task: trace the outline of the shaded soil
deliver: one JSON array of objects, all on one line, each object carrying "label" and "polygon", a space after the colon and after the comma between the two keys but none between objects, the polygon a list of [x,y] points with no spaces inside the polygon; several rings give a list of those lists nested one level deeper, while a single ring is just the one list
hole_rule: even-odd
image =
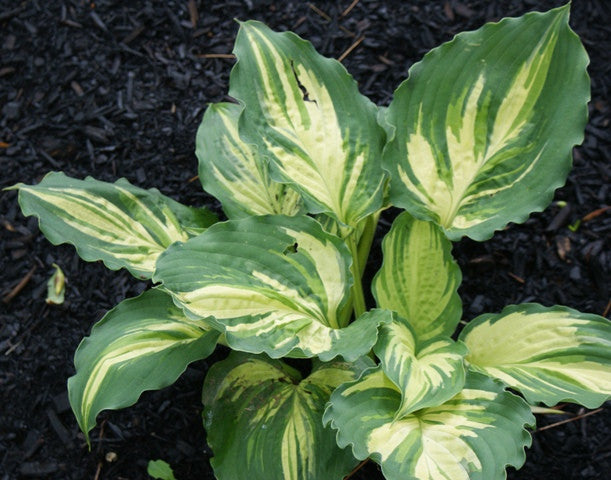
[{"label": "shaded soil", "polygon": [[[108,182],[124,176],[138,186],[155,187],[183,203],[219,207],[192,179],[197,171],[193,150],[195,132],[207,103],[225,100],[232,59],[228,58],[238,26],[232,18],[263,20],[276,30],[292,30],[311,41],[321,53],[338,58],[356,44],[342,61],[359,82],[361,91],[379,104],[389,104],[394,88],[406,77],[408,68],[427,51],[461,31],[477,28],[487,21],[561,5],[562,1],[361,1],[343,16],[350,2],[282,2],[270,0],[218,1],[19,1],[0,0],[0,188],[19,182],[36,183],[48,170],[61,170],[80,179],[89,175]],[[101,264],[81,262],[71,246],[52,247],[40,234],[35,220],[20,215],[14,191],[0,194],[0,339],[0,479],[42,478],[55,479],[145,479],[147,460],[161,458],[169,462],[180,480],[213,478],[200,419],[200,389],[208,364],[227,355],[221,350],[208,360],[193,364],[174,386],[162,391],[145,393],[137,405],[119,412],[103,412],[93,433],[93,450],[89,452],[67,404],[66,379],[73,374],[72,355],[80,340],[109,307],[147,288],[124,272],[108,272]],[[466,240],[457,244],[454,251],[465,276],[461,289],[466,320],[486,311],[496,312],[509,303],[534,301],[547,305],[559,303],[588,312],[608,315],[610,258],[608,244],[611,221],[608,210],[610,166],[609,162],[610,6],[603,0],[574,0],[571,22],[591,55],[592,99],[584,144],[575,151],[575,166],[565,187],[557,191],[555,200],[566,202],[566,208],[554,203],[545,213],[535,214],[523,225],[510,227],[483,245]],[[508,472],[511,479],[603,479],[611,469],[611,415],[608,406],[597,413],[548,430],[536,432],[526,465],[518,472]],[[68,278],[65,304],[51,307],[44,302],[53,262],[61,266]],[[356,479],[381,479],[376,466],[369,463],[352,476]],[[540,417],[540,427],[570,417]],[[391,218],[387,215],[380,224],[379,239],[388,228]],[[578,407],[570,406],[572,414],[585,413]]]}]

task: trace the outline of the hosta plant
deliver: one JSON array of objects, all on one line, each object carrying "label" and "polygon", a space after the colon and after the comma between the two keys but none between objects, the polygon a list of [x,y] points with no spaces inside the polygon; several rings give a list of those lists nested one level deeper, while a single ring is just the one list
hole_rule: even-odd
[{"label": "hosta plant", "polygon": [[[414,65],[387,108],[377,107],[358,92],[357,84],[338,61],[320,56],[309,43],[290,33],[276,33],[257,21],[241,22],[234,51],[238,61],[231,73],[229,94],[238,102],[209,105],[196,138],[200,180],[205,190],[220,199],[227,221],[219,221],[207,210],[184,206],[154,190],[143,190],[121,179],[114,184],[50,173],[36,186],[17,185],[22,212],[39,217],[41,230],[52,243],[73,243],[83,260],[101,260],[111,269],[125,268],[139,279],[151,279],[155,287],[135,298],[124,300],[97,323],[75,353],[76,374],[68,381],[70,402],[82,431],[88,436],[100,411],[132,405],[143,391],[171,385],[191,361],[208,357],[219,343],[234,351],[209,369],[203,390],[203,420],[214,456],[212,463],[218,479],[342,479],[364,458],[378,462],[386,479],[503,479],[506,466],[521,467],[534,423],[533,407],[568,401],[594,408],[611,395],[611,329],[607,319],[560,306],[516,305],[473,319],[457,334],[463,311],[457,292],[462,275],[452,256],[452,242],[466,236],[481,242],[512,222],[521,222],[550,203],[555,189],[563,184],[571,165],[571,148],[582,141],[589,96],[586,52],[568,25],[569,6],[485,25],[435,49]],[[376,305],[366,305],[362,276],[380,213],[391,205],[402,209],[383,241],[383,262],[370,284]]]}]

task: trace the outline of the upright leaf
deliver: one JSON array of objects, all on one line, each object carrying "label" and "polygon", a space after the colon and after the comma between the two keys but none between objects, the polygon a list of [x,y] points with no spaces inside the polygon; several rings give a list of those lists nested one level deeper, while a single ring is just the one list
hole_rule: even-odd
[{"label": "upright leaf", "polygon": [[372,291],[379,307],[394,311],[407,320],[415,331],[419,339],[424,340],[441,335],[451,336],[461,318],[462,311],[460,298],[457,293],[461,280],[461,272],[451,255],[451,244],[433,223],[416,220],[407,213],[402,213],[394,221],[391,229],[384,239],[382,246],[384,261],[372,284]]},{"label": "upright leaf", "polygon": [[89,177],[84,180],[73,179],[60,172],[51,172],[37,185],[17,185],[19,192],[19,202],[24,215],[34,215],[39,218],[39,226],[44,235],[54,244],[69,243],[75,246],[80,257],[87,261],[102,260],[107,267],[114,270],[124,267],[138,278],[151,278],[158,255],[175,241],[186,241],[189,237],[200,233],[217,219],[213,214],[204,209],[187,207],[163,195],[156,189],[145,190],[131,185],[125,178],[113,183],[102,182]]},{"label": "upright leaf", "polygon": [[534,418],[527,403],[519,397],[504,391],[500,385],[482,374],[469,372],[463,391],[441,405],[423,409],[399,419],[394,418],[401,401],[401,395],[396,386],[378,369],[368,370],[358,381],[344,384],[334,391],[323,418],[324,423],[338,430],[337,441],[341,448],[351,445],[355,456],[359,459],[370,457],[381,465],[386,480],[504,480],[507,464],[519,468],[525,461],[524,447],[530,445],[530,436],[523,426],[534,425]]},{"label": "upright leaf", "polygon": [[488,314],[480,316],[470,322],[461,333],[460,337],[466,344],[470,352],[466,358],[472,367],[504,382],[522,393],[530,403],[543,402],[548,405],[554,405],[562,401],[576,402],[591,408],[598,407],[611,396],[611,322],[603,317],[582,313],[566,307],[545,307],[535,304],[524,304],[506,307],[500,314]]},{"label": "upright leaf", "polygon": [[331,393],[339,384],[355,379],[364,368],[372,365],[372,361],[362,359],[353,364],[340,362],[318,363],[308,377],[302,380],[300,373],[278,360],[272,360],[265,356],[254,356],[233,352],[227,360],[217,363],[209,370],[203,389],[204,421],[208,441],[215,455],[211,461],[218,480],[266,480],[273,479],[296,480],[329,479],[341,480],[357,463],[350,451],[337,448],[334,432],[322,426],[322,413]]},{"label": "upright leaf", "polygon": [[158,289],[152,289],[135,298],[125,300],[107,313],[93,328],[90,336],[83,339],[75,354],[76,374],[68,380],[69,400],[80,427],[86,435],[94,427],[97,414],[106,409],[117,409],[129,406],[135,403],[143,391],[163,388],[173,383],[191,362],[207,357],[215,348],[219,333],[201,321],[190,320],[174,305],[170,296]]},{"label": "upright leaf", "polygon": [[270,180],[267,160],[261,157],[254,146],[242,141],[238,133],[238,120],[243,108],[233,103],[217,103],[209,106],[198,130],[196,140],[196,152],[199,162],[199,178],[205,190],[220,200],[228,217],[239,218],[250,215],[281,214],[293,215],[299,212],[301,204],[300,196],[288,186]]},{"label": "upright leaf", "polygon": [[423,408],[438,405],[455,396],[463,387],[465,380],[464,357],[467,353],[467,349],[462,343],[443,336],[423,341],[416,336],[408,321],[394,314],[393,321],[380,326],[379,338],[373,350],[380,360],[382,369],[386,375],[398,388],[401,393],[401,404],[395,415],[396,419]]},{"label": "upright leaf", "polygon": [[162,282],[180,306],[190,315],[208,319],[225,332],[227,343],[234,349],[254,353],[264,352],[276,359],[288,354],[308,357],[319,356],[326,361],[340,354],[350,361],[366,353],[377,340],[377,324],[389,320],[384,312],[370,312],[346,328],[341,328],[340,315],[348,300],[351,282],[349,250],[340,239],[324,231],[318,222],[306,216],[259,216],[215,224],[201,235],[185,243],[172,246],[158,260],[154,280]]},{"label": "upright leaf", "polygon": [[359,93],[356,83],[339,62],[319,56],[310,43],[291,33],[275,33],[260,22],[250,21],[241,23],[234,50],[238,61],[231,74],[230,95],[240,101],[245,107],[239,131],[259,147],[260,153],[270,159],[274,179],[291,185],[302,194],[311,213],[331,213],[340,222],[352,226],[381,207],[384,181],[380,160],[385,134],[376,121],[377,109],[368,99]]},{"label": "upright leaf", "polygon": [[569,5],[543,13],[532,13],[486,25],[476,31],[458,34],[452,41],[434,49],[410,69],[409,77],[397,90],[385,118],[396,130],[396,134],[385,150],[384,163],[391,176],[391,202],[410,211],[417,218],[434,221],[443,227],[451,240],[466,235],[476,240],[486,239],[510,222],[523,222],[531,212],[541,210],[551,202],[554,190],[563,184],[570,168],[572,147],[581,142],[586,121],[589,84],[586,68],[588,57],[578,38],[568,26]]}]

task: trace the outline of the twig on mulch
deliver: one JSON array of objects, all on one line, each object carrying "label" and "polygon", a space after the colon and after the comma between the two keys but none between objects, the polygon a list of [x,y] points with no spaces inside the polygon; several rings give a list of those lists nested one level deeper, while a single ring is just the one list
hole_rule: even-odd
[{"label": "twig on mulch", "polygon": [[570,423],[584,418],[598,413],[605,409],[602,407],[595,410],[576,416],[572,418],[553,423],[537,429],[532,433],[535,433],[554,428],[564,424]]},{"label": "twig on mulch", "polygon": [[90,11],[90,16],[93,22],[97,27],[106,32],[108,31],[108,29],[106,25],[99,15],[94,11],[92,11],[94,10]]},{"label": "twig on mulch", "polygon": [[[328,22],[331,22],[332,20],[331,16],[310,2],[308,5],[311,10],[312,10],[318,15]],[[355,33],[340,25],[338,27],[341,31],[345,33],[351,37],[356,37]]]},{"label": "twig on mulch", "polygon": [[344,479],[344,480],[348,480],[349,479],[360,470],[363,466],[369,462],[369,457],[358,464]]},{"label": "twig on mulch", "polygon": [[231,59],[235,59],[235,55],[233,54],[213,53],[209,53],[211,54],[200,54],[196,56],[199,58],[205,58],[209,59],[218,58]]},{"label": "twig on mulch", "polygon": [[363,36],[359,37],[355,42],[342,53],[338,59],[339,62],[342,62],[365,38],[364,34]]},{"label": "twig on mulch", "polygon": [[97,466],[94,478],[94,480],[98,480],[100,476],[101,472],[102,466],[103,465],[101,461],[99,461]]},{"label": "twig on mulch", "polygon": [[312,3],[309,3],[308,5],[310,9],[311,9],[317,14],[327,21],[331,21],[331,17]]},{"label": "twig on mulch", "polygon": [[521,277],[511,272],[507,272],[508,276],[509,276],[519,283],[524,284],[525,284],[525,280]]},{"label": "twig on mulch", "polygon": [[344,17],[349,14],[352,10],[358,3],[361,0],[353,0],[351,4],[341,13],[340,17]]},{"label": "twig on mulch", "polygon": [[191,24],[193,28],[196,28],[198,20],[199,20],[199,15],[197,7],[195,0],[189,0],[188,4],[188,8],[190,17]]},{"label": "twig on mulch", "polygon": [[47,315],[47,311],[43,309],[43,313],[37,317],[37,319],[30,324],[25,330],[16,337],[15,341],[4,353],[5,356],[8,356],[20,346],[23,342],[26,337],[31,334],[34,329],[38,326]]},{"label": "twig on mulch", "polygon": [[600,208],[593,211],[589,213],[582,218],[582,222],[586,222],[590,221],[599,216],[603,214],[611,209],[611,206],[607,206]]},{"label": "twig on mulch", "polygon": [[37,267],[33,266],[28,272],[17,284],[13,289],[3,297],[2,302],[6,304],[10,303],[11,300],[19,294],[28,283],[32,277]]}]

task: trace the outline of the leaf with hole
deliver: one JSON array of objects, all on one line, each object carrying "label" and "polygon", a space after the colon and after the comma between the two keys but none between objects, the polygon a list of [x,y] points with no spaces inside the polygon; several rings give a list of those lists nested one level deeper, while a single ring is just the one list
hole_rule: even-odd
[{"label": "leaf with hole", "polygon": [[249,21],[240,24],[234,52],[238,60],[232,71],[230,81],[230,95],[240,101],[245,109],[238,128],[246,141],[257,145],[260,154],[269,159],[273,179],[290,185],[302,195],[310,212],[331,214],[340,223],[354,227],[363,218],[381,208],[383,199],[384,175],[379,161],[385,136],[376,121],[377,107],[359,93],[356,83],[339,62],[323,57],[316,52],[310,43],[289,32],[283,33],[274,32],[260,22]]}]

